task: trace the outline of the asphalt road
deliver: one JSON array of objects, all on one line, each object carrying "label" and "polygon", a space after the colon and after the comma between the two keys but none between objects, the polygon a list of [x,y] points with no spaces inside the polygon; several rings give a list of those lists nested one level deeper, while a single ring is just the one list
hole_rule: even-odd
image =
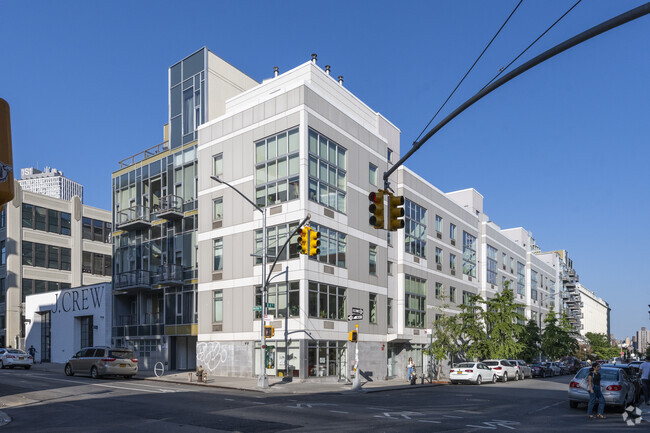
[{"label": "asphalt road", "polygon": [[[212,388],[139,380],[111,379],[94,380],[82,377],[66,377],[62,373],[16,370],[0,370],[0,410],[13,418],[10,423],[0,427],[1,432],[204,432],[227,431],[258,432],[291,431],[328,432],[335,431],[372,432],[462,432],[503,431],[543,432],[562,431],[581,432],[648,431],[649,424],[627,427],[620,414],[607,409],[607,420],[588,420],[585,407],[569,409],[566,395],[570,376],[474,386],[470,385],[423,386],[410,389],[375,392],[346,392],[303,395],[283,395],[254,392],[222,390]],[[644,409],[649,419],[650,411]]]}]

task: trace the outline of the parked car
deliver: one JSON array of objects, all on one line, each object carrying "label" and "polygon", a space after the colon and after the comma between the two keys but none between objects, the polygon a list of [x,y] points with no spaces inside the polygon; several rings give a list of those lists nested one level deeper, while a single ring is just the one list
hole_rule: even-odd
[{"label": "parked car", "polygon": [[118,375],[127,378],[133,377],[138,371],[138,360],[130,349],[122,348],[95,347],[89,347],[81,350],[74,355],[66,364],[64,369],[66,376],[72,376],[75,374],[80,374],[89,375],[94,378],[98,378],[105,375]]},{"label": "parked car", "polygon": [[551,376],[553,376],[553,373],[550,367],[545,363],[536,363],[531,366],[531,369],[532,377],[541,377],[545,378]]},{"label": "parked car", "polygon": [[482,362],[488,366],[491,370],[495,372],[497,376],[501,381],[506,382],[510,379],[519,380],[519,373],[517,367],[509,362],[510,361],[503,359],[498,360],[486,360]]},{"label": "parked car", "polygon": [[643,385],[641,381],[640,371],[636,365],[626,364],[603,364],[602,367],[618,368],[625,372],[625,374],[629,380],[634,386],[635,390],[633,403],[637,403],[641,400],[641,396],[643,388]]},{"label": "parked car", "polygon": [[453,384],[457,384],[462,382],[473,383],[480,385],[485,382],[490,382],[495,383],[497,380],[497,375],[486,364],[479,362],[465,362],[455,365],[450,371],[450,382]]},{"label": "parked car", "polygon": [[[607,367],[602,367],[600,371],[601,377],[601,384],[606,406],[614,406],[618,411],[623,411],[627,405],[633,402],[635,389],[623,370],[619,368]],[[581,403],[588,403],[589,399],[589,394],[587,390],[580,388],[579,384],[582,379],[587,377],[590,369],[589,367],[585,367],[576,374],[569,385],[568,397],[570,407],[575,408]]]},{"label": "parked car", "polygon": [[521,360],[509,360],[511,364],[513,364],[517,366],[519,373],[520,380],[521,379],[523,379],[527,377],[532,379],[532,373],[531,368],[525,361]]},{"label": "parked car", "polygon": [[557,364],[559,367],[561,371],[561,375],[571,374],[570,373],[570,369],[568,365],[563,362],[558,362]]},{"label": "parked car", "polygon": [[17,366],[26,369],[30,369],[33,364],[33,357],[22,350],[18,349],[6,348],[2,348],[0,351],[0,368],[13,368]]},{"label": "parked car", "polygon": [[552,372],[552,376],[558,376],[562,374],[561,371],[561,369],[556,362],[548,362],[546,363],[551,370]]},{"label": "parked car", "polygon": [[580,369],[581,368],[587,365],[582,365],[581,361],[576,358],[572,356],[565,356],[560,359],[560,361],[567,365],[569,369],[569,373],[572,374],[576,374]]}]

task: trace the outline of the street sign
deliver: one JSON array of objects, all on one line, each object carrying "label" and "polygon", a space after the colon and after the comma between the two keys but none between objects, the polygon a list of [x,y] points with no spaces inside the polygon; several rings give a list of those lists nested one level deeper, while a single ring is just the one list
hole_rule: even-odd
[{"label": "street sign", "polygon": [[360,308],[354,307],[352,307],[352,314],[355,315],[363,315],[364,310]]},{"label": "street sign", "polygon": [[257,312],[261,312],[262,311],[262,307],[260,306],[253,306],[253,311]]},{"label": "street sign", "polygon": [[273,303],[266,303],[266,307],[269,308],[275,308],[275,304]]},{"label": "street sign", "polygon": [[361,314],[352,314],[347,316],[348,317],[348,321],[359,320],[363,320],[363,315]]},{"label": "street sign", "polygon": [[267,315],[269,314],[265,315],[264,316],[264,321],[270,321],[274,320],[274,316],[272,315]]}]

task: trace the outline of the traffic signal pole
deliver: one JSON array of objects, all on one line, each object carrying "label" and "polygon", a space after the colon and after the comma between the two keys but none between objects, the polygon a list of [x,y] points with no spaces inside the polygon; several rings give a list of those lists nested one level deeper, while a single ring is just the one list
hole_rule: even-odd
[{"label": "traffic signal pole", "polygon": [[434,127],[418,141],[414,142],[412,148],[387,171],[383,174],[384,185],[384,189],[388,190],[390,185],[389,176],[408,159],[430,138],[449,122],[476,102],[494,90],[530,69],[547,60],[577,45],[603,33],[624,24],[650,13],[650,1],[636,8],[615,17],[591,28],[553,47],[521,65],[494,82],[485,87],[457,108]]}]

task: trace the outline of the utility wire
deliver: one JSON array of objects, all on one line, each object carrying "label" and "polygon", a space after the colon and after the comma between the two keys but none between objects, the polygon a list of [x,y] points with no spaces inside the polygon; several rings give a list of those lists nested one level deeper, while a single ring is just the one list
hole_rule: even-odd
[{"label": "utility wire", "polygon": [[443,108],[463,82],[493,42],[521,4],[524,0],[520,0],[508,17],[501,26],[474,62],[457,85],[437,111],[422,131],[415,140],[417,142],[422,135],[427,129]]},{"label": "utility wire", "polygon": [[579,0],[561,16],[549,27],[537,38],[525,49],[518,55],[506,66],[500,69],[498,73],[480,90],[484,89],[488,86],[495,80],[505,71],[516,61],[529,49],[540,39],[548,32],[560,21],[573,9],[583,0]]}]

